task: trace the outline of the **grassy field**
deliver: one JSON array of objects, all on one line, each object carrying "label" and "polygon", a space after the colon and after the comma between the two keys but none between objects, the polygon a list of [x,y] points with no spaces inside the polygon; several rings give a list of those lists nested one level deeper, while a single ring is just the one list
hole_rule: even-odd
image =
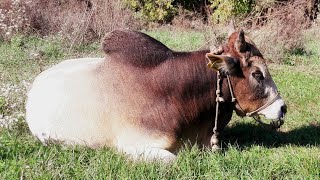
[{"label": "grassy field", "polygon": [[[20,178],[31,179],[241,179],[320,179],[320,96],[319,92],[320,76],[320,39],[306,39],[307,54],[289,56],[287,61],[295,61],[294,65],[286,65],[270,64],[269,68],[288,107],[288,112],[285,123],[279,132],[265,130],[251,119],[247,118],[242,119],[235,116],[223,135],[223,151],[218,153],[200,150],[195,147],[191,149],[186,149],[179,153],[177,161],[169,165],[162,164],[157,162],[132,162],[122,155],[109,148],[94,150],[82,147],[66,147],[55,145],[43,146],[31,135],[24,120],[24,105],[26,89],[33,79],[40,71],[57,63],[63,59],[78,57],[102,57],[98,42],[86,46],[77,45],[71,46],[56,38],[21,37],[17,35],[11,43],[0,43],[0,50],[0,115],[0,124],[4,127],[0,127],[0,179],[16,179]],[[163,30],[147,33],[176,50],[196,50],[204,44],[207,38],[203,33],[189,32],[171,32]],[[33,54],[41,51],[44,56],[40,57]],[[5,122],[13,122],[13,125],[7,126]]]}]

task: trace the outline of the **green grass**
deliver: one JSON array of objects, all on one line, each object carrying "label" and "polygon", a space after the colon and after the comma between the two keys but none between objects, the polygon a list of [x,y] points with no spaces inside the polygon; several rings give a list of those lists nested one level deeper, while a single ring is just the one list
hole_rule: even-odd
[{"label": "green grass", "polygon": [[89,179],[93,178],[98,179],[107,177],[112,178],[147,179],[171,178],[186,179],[205,179],[238,178],[262,178],[266,179],[273,178],[299,178],[306,177],[311,179],[319,176],[320,163],[319,158],[320,151],[319,147],[308,145],[291,145],[289,144],[277,147],[251,144],[241,148],[234,144],[230,144],[224,152],[218,153],[212,153],[209,151],[201,151],[196,148],[185,150],[180,153],[177,161],[170,165],[166,165],[158,163],[133,162],[125,159],[125,157],[110,149],[104,149],[94,150],[81,147],[69,148],[63,147],[56,145],[43,146],[26,132],[20,133],[15,129],[2,132],[0,138],[1,142],[0,159],[1,157],[0,165],[1,179],[16,178],[23,176],[29,179],[45,179],[49,178],[58,179]]},{"label": "green grass", "polygon": [[184,31],[180,30],[171,32],[173,31],[163,30],[162,28],[162,30],[147,32],[147,34],[153,37],[161,42],[170,48],[175,50],[178,51],[187,51],[196,50],[200,48],[205,44],[207,36],[203,33],[197,32]]},{"label": "green grass", "polygon": [[[100,47],[98,42],[87,45],[77,45],[72,47],[59,38],[53,37],[48,37],[44,39],[32,36],[32,37],[15,36],[10,43],[6,43],[0,42],[0,52],[1,56],[0,67],[1,72],[0,76],[2,81],[8,81],[16,83],[20,82],[22,80],[26,80],[30,81],[39,73],[41,69],[45,69],[55,64],[64,59],[70,58],[85,57],[103,57],[102,53],[99,51]],[[43,53],[42,62],[41,62],[32,55],[36,53]]]},{"label": "green grass", "polygon": [[[95,150],[83,147],[67,147],[51,144],[45,147],[31,135],[27,127],[23,116],[17,117],[16,113],[23,112],[24,100],[26,91],[22,85],[23,81],[31,82],[34,77],[40,72],[40,68],[46,68],[64,59],[76,57],[95,56],[103,56],[99,51],[99,43],[70,47],[57,38],[17,37],[10,43],[0,43],[0,83],[2,88],[7,84],[13,84],[15,88],[9,89],[9,93],[4,93],[5,89],[0,91],[0,112],[9,118],[15,118],[19,121],[9,128],[0,128],[0,179],[16,179],[20,178],[33,179],[241,179],[320,179],[320,96],[318,92],[320,81],[320,58],[319,41],[311,41],[306,43],[310,48],[311,55],[298,55],[305,60],[293,65],[279,65],[271,64],[269,68],[280,91],[288,106],[288,110],[285,125],[277,132],[264,129],[251,119],[247,118],[242,119],[235,116],[223,135],[223,151],[218,153],[200,150],[196,148],[186,149],[179,153],[177,161],[169,165],[162,164],[157,162],[134,162],[110,148]],[[149,34],[175,50],[194,50],[204,45],[206,37],[202,34],[195,32],[172,32],[161,30],[149,32]],[[43,62],[39,62],[29,56],[30,52],[44,51]],[[21,102],[13,109],[10,105],[17,101]],[[24,90],[17,91],[20,87]]]}]

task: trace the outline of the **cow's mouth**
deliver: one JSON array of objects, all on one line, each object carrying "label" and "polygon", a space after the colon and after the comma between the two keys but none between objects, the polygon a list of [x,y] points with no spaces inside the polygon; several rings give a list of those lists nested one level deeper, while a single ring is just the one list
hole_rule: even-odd
[{"label": "cow's mouth", "polygon": [[269,124],[264,122],[261,120],[261,116],[254,116],[253,118],[261,125],[266,128],[268,129],[277,130],[284,124],[284,117],[283,117],[276,119],[271,120],[271,122]]}]

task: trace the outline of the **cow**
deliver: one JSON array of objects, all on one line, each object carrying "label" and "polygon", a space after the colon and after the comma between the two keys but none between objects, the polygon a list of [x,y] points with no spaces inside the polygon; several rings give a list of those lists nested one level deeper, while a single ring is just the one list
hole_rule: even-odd
[{"label": "cow", "polygon": [[84,145],[92,148],[107,147],[113,147],[135,159],[171,161],[175,159],[177,154],[186,144],[197,145],[205,148],[219,145],[219,135],[230,121],[234,110],[241,117],[246,116],[257,117],[262,115],[278,123],[278,127],[282,126],[286,107],[269,72],[263,56],[251,40],[246,36],[242,30],[231,32],[226,43],[222,45],[217,51],[203,50],[191,52],[178,52],[172,50],[153,38],[141,32],[120,29],[107,33],[102,42],[102,49],[106,56],[102,58],[83,58],[66,60],[46,70],[36,77],[28,94],[26,105],[26,120],[31,131],[42,143],[55,142],[72,145]]}]

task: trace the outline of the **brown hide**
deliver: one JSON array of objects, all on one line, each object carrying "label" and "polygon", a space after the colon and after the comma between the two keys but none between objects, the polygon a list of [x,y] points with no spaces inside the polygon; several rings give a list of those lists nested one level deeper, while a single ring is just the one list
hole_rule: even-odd
[{"label": "brown hide", "polygon": [[[132,158],[161,159],[168,161],[175,159],[175,155],[185,144],[216,148],[220,144],[218,136],[230,120],[234,109],[241,106],[245,114],[256,116],[263,115],[268,119],[277,119],[277,124],[281,126],[286,109],[285,104],[277,92],[277,88],[271,77],[261,54],[250,40],[244,36],[243,32],[234,32],[229,38],[227,43],[218,51],[211,52],[207,50],[191,52],[175,52],[156,40],[142,33],[126,30],[116,30],[107,34],[102,43],[106,58],[83,58],[66,60],[41,73],[35,80],[28,94],[28,99],[26,105],[26,120],[32,133],[43,143],[53,140],[67,144],[84,145],[95,148],[106,146],[114,147],[119,151],[129,154]],[[221,97],[225,100],[219,104],[217,129],[213,135],[213,127],[215,115],[217,82],[217,71],[221,72]],[[229,73],[233,90],[230,92],[227,79]],[[232,91],[238,103],[236,107],[231,96]],[[212,69],[206,67],[209,59]],[[213,52],[221,52],[220,56]]]},{"label": "brown hide", "polygon": [[[243,30],[238,31],[234,31],[229,34],[228,40],[226,44],[222,45],[217,53],[221,55],[226,55],[234,59],[236,63],[239,59],[239,64],[235,64],[236,68],[227,68],[231,70],[229,70],[230,77],[232,80],[232,85],[234,92],[236,98],[238,103],[245,112],[251,112],[257,109],[263,105],[267,103],[269,95],[265,93],[265,84],[272,84],[272,79],[263,56],[252,40],[246,36],[244,34]],[[265,75],[263,83],[254,83],[249,80],[253,72],[261,71],[265,72]],[[235,109],[238,115],[245,116],[244,112],[237,109]]]},{"label": "brown hide", "polygon": [[[151,132],[158,132],[158,134],[165,134],[176,140],[171,149],[177,149],[181,145],[182,141],[188,141],[193,144],[197,142],[202,145],[209,145],[209,140],[212,134],[215,103],[216,73],[209,69],[204,55],[210,51],[208,50],[192,52],[174,52],[156,40],[144,34],[137,32],[125,30],[117,30],[107,34],[103,42],[103,49],[109,59],[119,65],[119,68],[129,72],[128,76],[135,76],[138,82],[143,87],[142,90],[145,97],[150,97],[151,104],[133,107],[137,112],[134,124]],[[234,106],[231,102],[231,98],[225,80],[223,88],[224,96],[226,102],[221,105],[221,111],[219,115],[219,129],[223,129],[230,120]]]},{"label": "brown hide", "polygon": [[104,52],[109,56],[120,61],[125,64],[128,64],[139,67],[144,68],[154,67],[165,61],[173,56],[172,51],[160,42],[149,36],[140,32],[125,30],[114,30],[105,36],[102,42],[102,47]]},{"label": "brown hide", "polygon": [[[249,112],[253,111],[261,106],[266,103],[267,96],[264,92],[264,88],[262,84],[257,84],[260,86],[252,86],[248,80],[252,72],[258,71],[261,69],[255,65],[259,64],[264,67],[264,71],[266,71],[266,81],[270,81],[271,77],[267,69],[266,63],[261,53],[251,39],[245,36],[243,30],[238,31],[240,32],[234,32],[230,34],[227,43],[221,46],[221,50],[218,54],[227,55],[231,57],[240,62],[240,67],[235,69],[231,73],[232,85],[235,91],[235,95],[237,99],[237,101],[245,112]],[[238,115],[243,116],[246,114],[236,109]]]},{"label": "brown hide", "polygon": [[[176,52],[171,50],[161,43],[145,34],[138,32],[126,30],[116,30],[107,34],[103,41],[103,50],[106,54],[107,65],[114,64],[114,68],[124,73],[124,80],[121,82],[128,91],[121,93],[127,99],[132,99],[135,103],[127,105],[132,115],[131,124],[144,131],[163,136],[169,137],[172,141],[168,148],[172,152],[179,149],[183,142],[197,143],[206,146],[210,145],[210,137],[212,136],[213,122],[215,116],[216,96],[216,73],[207,67],[207,60],[205,57],[209,50],[190,52]],[[229,37],[228,42],[222,46],[221,56],[224,60],[229,59],[231,63],[226,63],[229,70],[232,87],[238,103],[245,112],[250,112],[259,108],[270,99],[269,94],[265,92],[266,87],[274,84],[268,71],[262,55],[251,40],[244,36],[243,31],[232,33]],[[235,104],[231,100],[230,92],[226,78],[222,78],[222,96],[225,101],[221,103],[219,108],[218,131],[221,132],[231,119],[232,112],[235,108]],[[262,70],[266,79],[262,82],[255,81],[251,74]],[[103,66],[100,69],[101,72],[108,68]],[[243,112],[237,111],[238,115],[243,116]],[[109,76],[107,74],[101,76]]]},{"label": "brown hide", "polygon": [[243,31],[241,30],[239,33],[237,32],[232,33],[229,37],[228,41],[226,44],[222,45],[222,51],[220,51],[221,55],[222,53],[225,54],[230,55],[230,56],[241,60],[243,66],[247,66],[248,65],[246,61],[251,57],[256,56],[263,58],[262,54],[261,53],[257,48],[256,46],[252,41],[252,40],[245,36]]}]

